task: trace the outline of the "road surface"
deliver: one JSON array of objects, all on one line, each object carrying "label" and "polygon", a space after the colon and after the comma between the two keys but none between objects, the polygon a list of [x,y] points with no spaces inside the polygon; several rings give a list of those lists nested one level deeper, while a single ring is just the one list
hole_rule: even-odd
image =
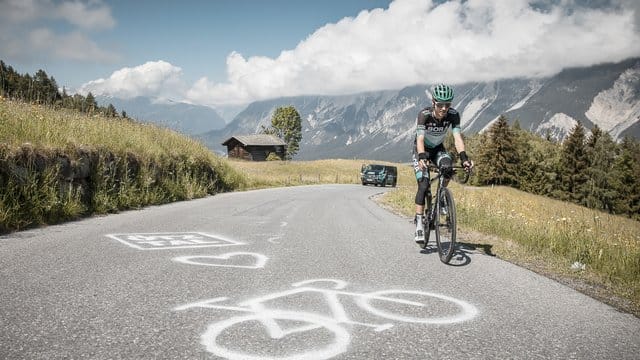
[{"label": "road surface", "polygon": [[17,359],[407,359],[638,359],[640,355],[640,320],[539,275],[493,257],[466,251],[457,252],[454,266],[443,265],[432,251],[423,251],[412,241],[413,223],[378,206],[371,197],[388,189],[355,185],[326,185],[294,187],[231,193],[10,234],[0,238],[0,359]]}]

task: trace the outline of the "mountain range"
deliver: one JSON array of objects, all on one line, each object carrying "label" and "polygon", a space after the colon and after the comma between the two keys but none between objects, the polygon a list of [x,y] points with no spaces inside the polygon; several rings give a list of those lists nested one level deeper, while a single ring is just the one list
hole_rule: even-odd
[{"label": "mountain range", "polygon": [[133,118],[140,122],[151,123],[172,129],[187,135],[196,135],[223,128],[226,124],[226,122],[216,109],[210,107],[169,100],[161,100],[142,96],[126,99],[111,96],[101,95],[96,95],[95,98],[97,103],[101,106],[106,106],[111,103],[119,112],[125,111],[128,117]]},{"label": "mountain range", "polygon": [[[640,138],[640,57],[617,63],[603,64],[588,67],[567,69],[551,77],[506,79],[489,82],[454,85],[455,97],[453,105],[461,114],[463,134],[471,135],[485,130],[501,115],[505,115],[511,124],[518,120],[520,127],[562,141],[578,121],[589,130],[596,125],[619,141],[625,136]],[[397,90],[376,91],[340,96],[302,96],[279,98],[251,103],[223,128],[196,136],[214,151],[224,155],[226,150],[220,143],[232,136],[258,133],[263,125],[269,126],[274,109],[283,106],[294,106],[302,117],[302,139],[296,159],[305,160],[333,158],[357,158],[405,162],[410,159],[417,113],[431,103],[426,91],[432,84],[420,84]]]},{"label": "mountain range", "polygon": [[[253,102],[240,111],[234,108],[226,109],[223,118],[218,110],[204,106],[139,97],[128,100],[96,95],[97,102],[102,105],[112,103],[119,111],[125,110],[129,116],[144,122],[151,122],[168,127],[200,140],[215,152],[224,155],[227,149],[220,144],[232,136],[255,134],[264,126],[269,126],[274,109],[283,106],[294,106],[302,117],[302,139],[296,159],[305,160],[333,158],[360,158],[404,162],[410,159],[417,113],[431,103],[426,91],[433,84],[419,84],[396,90],[386,90],[334,96],[312,95],[280,98]],[[578,121],[589,130],[596,125],[619,141],[625,136],[640,138],[640,57],[625,61],[580,68],[570,68],[550,77],[506,79],[489,82],[459,84],[453,86],[456,95],[453,105],[461,114],[463,134],[471,135],[485,130],[501,115],[505,115],[511,124],[517,120],[521,128],[562,141]]]}]

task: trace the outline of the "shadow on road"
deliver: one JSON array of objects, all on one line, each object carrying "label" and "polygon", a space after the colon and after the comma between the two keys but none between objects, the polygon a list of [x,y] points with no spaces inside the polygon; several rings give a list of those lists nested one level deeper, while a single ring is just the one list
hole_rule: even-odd
[{"label": "shadow on road", "polygon": [[[492,256],[497,256],[492,253],[492,244],[477,244],[461,242],[456,244],[456,249],[448,265],[455,266],[465,266],[471,263],[471,257],[468,255],[475,254],[480,254]],[[435,244],[429,244],[426,248],[421,250],[421,254],[425,254],[426,255],[434,253],[437,254],[438,252],[437,248]]]}]

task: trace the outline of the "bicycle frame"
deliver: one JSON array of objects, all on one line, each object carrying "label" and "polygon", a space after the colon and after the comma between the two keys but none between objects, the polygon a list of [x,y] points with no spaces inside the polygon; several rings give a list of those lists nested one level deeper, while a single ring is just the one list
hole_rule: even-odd
[{"label": "bicycle frame", "polygon": [[[441,170],[441,169],[434,165],[428,164],[427,168],[429,172],[434,171],[437,175],[429,179],[429,187],[425,196],[425,211],[423,219],[427,222],[425,225],[426,226],[432,223],[434,218],[436,206],[433,206],[433,202],[438,194],[440,188],[445,186],[445,182],[448,183],[453,177],[459,169],[465,169],[465,178],[459,182],[463,184],[468,181],[470,174],[464,166],[454,166],[446,168],[450,170],[450,176],[445,176]],[[432,193],[431,188],[436,180],[437,181],[437,185],[435,193]]]}]

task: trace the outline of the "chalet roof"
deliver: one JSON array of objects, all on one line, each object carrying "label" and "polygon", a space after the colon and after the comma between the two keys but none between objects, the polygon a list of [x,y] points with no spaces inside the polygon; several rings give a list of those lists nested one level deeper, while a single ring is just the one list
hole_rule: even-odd
[{"label": "chalet roof", "polygon": [[228,144],[234,139],[241,143],[242,145],[246,146],[250,145],[257,146],[282,146],[287,144],[283,140],[273,135],[261,134],[257,134],[253,135],[239,135],[233,136],[222,143],[225,147]]}]

